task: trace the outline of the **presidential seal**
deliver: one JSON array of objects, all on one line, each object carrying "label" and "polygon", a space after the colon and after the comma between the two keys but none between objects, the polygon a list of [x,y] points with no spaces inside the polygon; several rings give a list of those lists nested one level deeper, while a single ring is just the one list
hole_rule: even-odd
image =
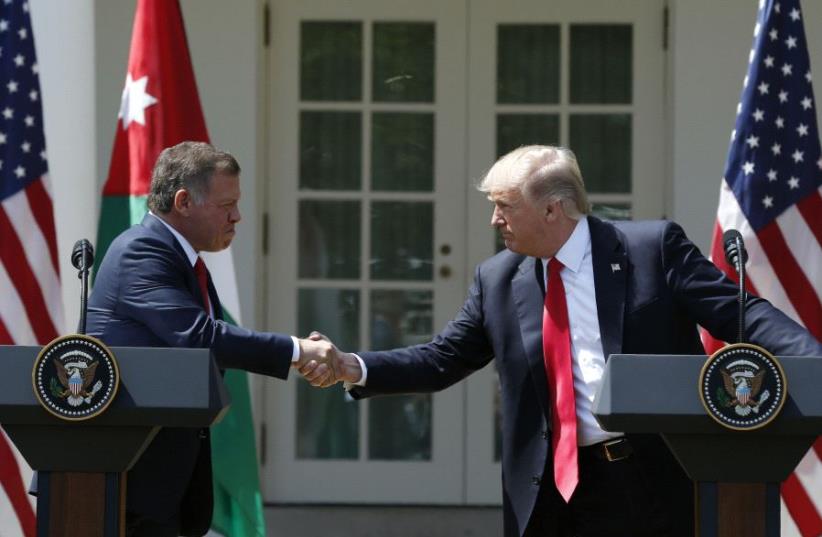
[{"label": "presidential seal", "polygon": [[760,347],[749,344],[733,344],[719,350],[709,357],[702,369],[699,379],[699,393],[701,401],[709,416],[722,425],[733,430],[751,430],[763,427],[772,421],[780,412],[787,397],[787,379],[781,366],[774,356]]},{"label": "presidential seal", "polygon": [[116,395],[119,385],[119,370],[113,354],[102,342],[89,336],[76,334],[56,338],[43,348],[35,361],[32,375],[34,392],[40,404],[50,413],[63,420],[76,421],[91,419],[105,411]]}]

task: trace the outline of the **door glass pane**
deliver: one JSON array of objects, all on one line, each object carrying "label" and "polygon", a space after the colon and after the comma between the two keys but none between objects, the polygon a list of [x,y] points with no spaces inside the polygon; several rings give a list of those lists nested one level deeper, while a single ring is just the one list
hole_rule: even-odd
[{"label": "door glass pane", "polygon": [[377,280],[431,280],[433,275],[433,202],[373,202],[371,212],[371,253],[370,266],[371,278]]},{"label": "door glass pane", "polygon": [[[432,396],[428,394],[414,394],[371,399],[369,403],[369,458],[383,460],[431,460],[431,439]],[[378,350],[408,346],[430,340],[433,324],[433,293],[428,291],[373,290],[371,294],[371,349]]]},{"label": "door glass pane", "polygon": [[[297,391],[297,426],[296,447],[297,457],[303,459],[357,459],[359,446],[359,406],[343,390],[335,388],[322,390],[312,387],[300,378]],[[298,295],[298,333],[304,336],[316,329],[326,335],[342,349],[359,349],[359,291],[347,289],[300,289]]]},{"label": "door glass pane", "polygon": [[358,190],[361,184],[361,114],[357,112],[315,111],[301,111],[300,116],[300,174],[299,189]]},{"label": "door glass pane", "polygon": [[360,243],[360,201],[349,201],[301,200],[299,204],[299,251],[298,274],[300,278],[338,278],[355,279],[359,277]]},{"label": "door glass pane", "polygon": [[373,82],[373,100],[379,102],[434,102],[435,31],[433,23],[374,23]]},{"label": "door glass pane", "polygon": [[542,145],[559,145],[559,116],[555,114],[497,114],[497,155],[501,156],[520,146],[537,144]]},{"label": "door glass pane", "polygon": [[372,117],[372,186],[374,190],[389,191],[429,191],[433,190],[434,144],[434,116],[430,113],[374,113]]},{"label": "door glass pane", "polygon": [[570,74],[571,89],[570,96],[571,103],[587,103],[608,104],[615,103],[630,104],[632,100],[632,25],[616,25],[596,24],[594,25],[571,25]]},{"label": "door glass pane", "polygon": [[300,52],[300,98],[305,101],[361,101],[362,89],[362,25],[358,22],[302,22],[301,27]]},{"label": "door glass pane", "polygon": [[607,203],[609,204],[592,203],[592,214],[600,218],[610,220],[630,220],[632,217],[632,213],[630,204]]},{"label": "door glass pane", "polygon": [[631,129],[631,114],[571,114],[570,119],[570,145],[576,154],[585,184],[588,192],[631,193],[631,156],[632,152]]},{"label": "door glass pane", "polygon": [[497,103],[557,103],[559,99],[560,62],[559,25],[507,24],[498,26],[497,56]]}]

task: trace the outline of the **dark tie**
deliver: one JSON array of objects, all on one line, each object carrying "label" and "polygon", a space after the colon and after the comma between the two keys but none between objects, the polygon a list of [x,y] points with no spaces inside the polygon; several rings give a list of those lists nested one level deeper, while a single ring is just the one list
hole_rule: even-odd
[{"label": "dark tie", "polygon": [[196,263],[195,261],[194,269],[198,282],[206,313],[210,316],[211,314],[211,309],[208,290],[208,270],[203,260],[198,256]]},{"label": "dark tie", "polygon": [[564,285],[559,274],[564,267],[555,257],[548,262],[548,285],[544,303],[543,326],[543,343],[544,361],[548,382],[552,427],[552,441],[555,482],[558,490],[567,503],[569,501],[578,483],[577,425],[576,421],[575,398],[571,359],[569,324]]}]

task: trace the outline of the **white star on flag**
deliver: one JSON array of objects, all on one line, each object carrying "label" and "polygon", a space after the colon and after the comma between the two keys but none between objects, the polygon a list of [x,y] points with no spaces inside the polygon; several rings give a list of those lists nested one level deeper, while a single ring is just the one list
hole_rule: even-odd
[{"label": "white star on flag", "polygon": [[751,175],[754,171],[754,163],[749,161],[745,162],[743,166],[743,170],[746,175]]},{"label": "white star on flag", "polygon": [[804,110],[806,110],[810,109],[812,105],[812,101],[809,97],[805,97],[801,102],[801,104]]},{"label": "white star on flag", "polygon": [[803,161],[804,159],[803,155],[805,153],[798,150],[794,150],[796,151],[792,154],[792,157],[795,163],[798,163]]},{"label": "white star on flag", "polygon": [[799,179],[796,177],[792,176],[789,180],[788,182],[789,186],[791,189],[795,189],[799,188]]},{"label": "white star on flag", "polygon": [[121,105],[118,117],[123,120],[123,128],[127,129],[132,121],[145,125],[145,109],[153,105],[158,102],[155,97],[147,93],[146,88],[148,81],[148,77],[144,76],[134,81],[129,73],[127,77],[121,100]]},{"label": "white star on flag", "polygon": [[795,37],[791,36],[790,36],[786,39],[785,43],[788,48],[788,49],[792,49],[796,47],[797,45],[797,41]]},{"label": "white star on flag", "polygon": [[773,205],[773,197],[769,196],[765,196],[765,197],[762,201],[765,208],[771,208]]}]

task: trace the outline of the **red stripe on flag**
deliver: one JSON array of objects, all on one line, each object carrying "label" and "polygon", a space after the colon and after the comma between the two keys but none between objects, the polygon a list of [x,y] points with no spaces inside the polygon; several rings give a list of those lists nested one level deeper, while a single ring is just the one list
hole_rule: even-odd
[{"label": "red stripe on flag", "polygon": [[45,188],[42,180],[38,180],[30,184],[26,189],[26,195],[33,215],[48,245],[50,257],[56,274],[59,276],[59,267],[56,236],[52,202],[51,198]]},{"label": "red stripe on flag", "polygon": [[13,345],[14,341],[7,329],[1,318],[0,319],[0,345]]},{"label": "red stripe on flag", "polygon": [[822,218],[819,217],[822,215],[822,194],[816,191],[796,204],[797,208],[816,238],[818,243],[822,246]]},{"label": "red stripe on flag", "polygon": [[788,297],[805,326],[817,339],[822,340],[822,305],[816,298],[815,290],[797,262],[783,235],[776,222],[772,221],[758,232],[760,243]]},{"label": "red stripe on flag", "polygon": [[23,484],[18,463],[4,435],[0,433],[0,482],[18,518],[23,534],[27,537],[36,537],[36,524],[34,512],[26,496],[26,490]]},{"label": "red stripe on flag", "polygon": [[816,453],[818,458],[822,461],[822,437],[819,437],[814,444],[813,447]]},{"label": "red stripe on flag", "polygon": [[785,503],[786,507],[800,532],[803,537],[819,537],[822,533],[822,519],[801,483],[795,474],[791,474],[786,481],[782,482],[782,496]]},{"label": "red stripe on flag", "polygon": [[46,306],[42,291],[28,263],[24,253],[24,249],[5,211],[0,207],[0,237],[4,237],[0,244],[0,261],[5,267],[25,307],[30,325],[39,343],[45,344],[57,336],[57,331]]}]

